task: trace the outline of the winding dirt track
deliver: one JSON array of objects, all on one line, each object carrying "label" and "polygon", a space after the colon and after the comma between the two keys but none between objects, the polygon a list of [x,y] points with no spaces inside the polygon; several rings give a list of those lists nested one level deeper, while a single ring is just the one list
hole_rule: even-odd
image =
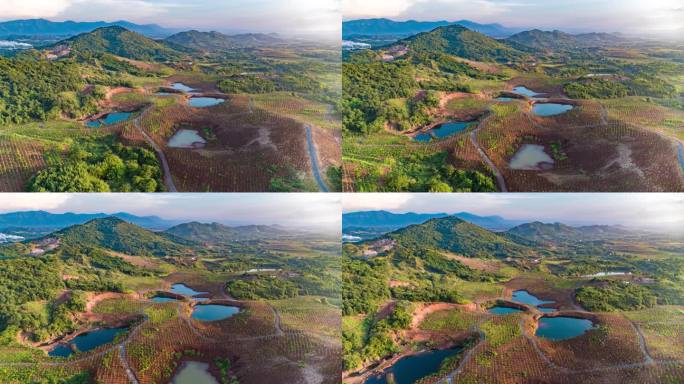
[{"label": "winding dirt track", "polygon": [[145,139],[150,146],[154,149],[162,164],[163,171],[163,175],[164,183],[168,192],[178,192],[173,181],[170,169],[165,155],[163,151],[142,128],[141,121],[142,116],[148,112],[150,108],[148,106],[134,121],[134,126],[138,129]]}]

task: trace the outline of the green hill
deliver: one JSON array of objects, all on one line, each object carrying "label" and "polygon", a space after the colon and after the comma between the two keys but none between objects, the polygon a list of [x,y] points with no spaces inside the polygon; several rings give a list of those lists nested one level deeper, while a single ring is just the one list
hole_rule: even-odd
[{"label": "green hill", "polygon": [[438,249],[443,249],[469,257],[496,257],[500,258],[511,257],[522,257],[533,256],[536,252],[529,248],[503,236],[455,217],[451,216],[444,218],[433,219],[422,224],[410,226],[388,234],[388,237],[395,239],[398,243],[408,248],[421,249],[431,248]]},{"label": "green hill", "polygon": [[468,29],[459,25],[449,25],[451,26],[440,27],[428,32],[422,33],[400,41],[399,44],[407,45],[411,49],[416,52],[423,53],[428,53],[441,52],[477,61],[500,62],[518,61],[527,57],[525,53],[497,40],[493,39],[482,34]]},{"label": "green hill", "polygon": [[598,47],[621,42],[623,39],[616,35],[604,33],[588,33],[575,35],[556,30],[552,31],[544,31],[537,29],[518,33],[504,40],[508,43],[520,44],[524,46],[536,49],[548,51],[557,51],[562,50],[569,51],[582,48]]},{"label": "green hill", "polygon": [[559,223],[548,224],[536,221],[538,222],[527,223],[517,226],[507,231],[506,235],[516,238],[520,238],[540,243],[558,243],[600,240],[620,238],[634,233],[619,227],[614,226],[596,225],[590,226],[574,227]]},{"label": "green hill", "polygon": [[165,42],[172,46],[179,46],[200,51],[220,51],[234,49],[282,44],[284,41],[271,34],[252,34],[226,35],[215,31],[209,32],[201,32],[194,30],[175,34],[165,39]]},{"label": "green hill", "polygon": [[180,53],[164,44],[118,26],[99,28],[91,32],[78,35],[60,42],[56,45],[67,45],[74,51],[82,54],[86,53],[94,55],[101,55],[107,53],[131,59],[147,61],[164,61],[173,58],[180,57]]},{"label": "green hill", "polygon": [[98,247],[133,255],[171,256],[189,253],[188,247],[161,234],[156,233],[126,222],[116,217],[108,217],[90,221],[84,224],[70,227],[51,234],[50,238],[58,238],[62,244],[74,247],[81,247],[85,248]]},{"label": "green hill", "polygon": [[196,242],[213,243],[217,244],[238,241],[245,241],[280,237],[289,233],[284,230],[274,226],[256,225],[233,227],[228,226],[217,223],[208,224],[196,222],[191,222],[178,225],[167,230],[166,233],[176,237]]}]

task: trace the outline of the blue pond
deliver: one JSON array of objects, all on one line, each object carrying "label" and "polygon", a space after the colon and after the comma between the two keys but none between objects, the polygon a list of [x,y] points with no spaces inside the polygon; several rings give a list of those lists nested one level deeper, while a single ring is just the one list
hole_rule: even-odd
[{"label": "blue pond", "polygon": [[514,100],[514,98],[508,97],[499,97],[495,98],[496,101],[505,102],[509,102]]},{"label": "blue pond", "polygon": [[239,307],[223,305],[207,304],[199,304],[194,307],[191,317],[198,320],[205,321],[211,321],[222,320],[230,317],[236,314],[240,311]]},{"label": "blue pond", "polygon": [[576,337],[581,335],[587,331],[593,328],[593,324],[591,320],[567,317],[542,317],[539,321],[539,326],[536,332],[535,336],[546,338],[552,340],[564,340]]},{"label": "blue pond", "polygon": [[196,291],[182,283],[172,284],[171,292],[177,294],[189,296],[194,296],[208,293],[209,292],[204,292]]},{"label": "blue pond", "polygon": [[79,352],[86,352],[113,341],[116,337],[118,335],[127,331],[129,327],[121,327],[119,328],[98,329],[78,336],[69,342],[70,345],[60,344],[47,354],[50,356],[57,357],[69,357],[73,352],[70,346],[74,345]]},{"label": "blue pond", "polygon": [[536,103],[533,107],[532,111],[535,115],[544,117],[558,115],[566,112],[574,108],[573,106],[568,104],[550,103]]},{"label": "blue pond", "polygon": [[512,297],[512,301],[513,301],[534,306],[538,306],[544,304],[550,304],[555,302],[551,301],[542,300],[531,294],[525,290],[518,290],[513,292]]},{"label": "blue pond", "polygon": [[[456,355],[462,351],[461,347],[447,349],[429,351],[414,355],[401,358],[393,365],[387,369],[380,375],[368,377],[364,384],[386,384],[391,382],[398,384],[412,384],[420,379],[437,371],[444,359]],[[392,375],[395,381],[388,381],[388,375]]]},{"label": "blue pond", "polygon": [[200,108],[209,107],[217,105],[226,101],[224,99],[207,97],[193,97],[189,99],[188,104],[193,107]]},{"label": "blue pond", "polygon": [[501,306],[495,306],[491,308],[490,307],[489,312],[498,315],[503,315],[522,312],[522,310],[516,308]]},{"label": "blue pond", "polygon": [[684,143],[683,145],[680,141],[678,149],[678,157],[680,165],[683,171],[684,171]]},{"label": "blue pond", "polygon": [[473,121],[468,122],[451,122],[442,124],[424,133],[422,133],[414,137],[414,141],[427,142],[431,141],[433,139],[439,139],[447,137],[456,134],[477,123],[478,122]]},{"label": "blue pond", "polygon": [[117,123],[129,119],[132,113],[128,112],[118,112],[112,113],[106,115],[102,118],[98,120],[87,122],[86,126],[96,128]]},{"label": "blue pond", "polygon": [[538,93],[526,87],[522,86],[518,86],[513,88],[513,92],[522,95],[529,97],[533,97],[541,94],[539,93]]}]

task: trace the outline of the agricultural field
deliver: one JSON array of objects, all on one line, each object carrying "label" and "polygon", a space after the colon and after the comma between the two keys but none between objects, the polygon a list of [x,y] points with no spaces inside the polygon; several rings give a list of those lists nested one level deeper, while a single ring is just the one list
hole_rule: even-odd
[{"label": "agricultural field", "polygon": [[[268,226],[229,227],[217,224],[189,223],[154,232],[111,216],[68,227],[30,240],[0,246],[0,277],[3,302],[0,306],[0,383],[16,384],[32,382],[105,383],[170,383],[184,371],[193,369],[205,372],[220,383],[261,383],[276,380],[291,383],[339,383],[341,348],[340,340],[339,237]],[[13,280],[17,274],[25,275],[23,279]]]},{"label": "agricultural field", "polygon": [[[453,191],[608,192],[631,191],[656,192],[678,192],[684,190],[684,165],[682,156],[684,124],[681,48],[677,43],[644,41],[609,35],[600,43],[583,41],[596,34],[573,35],[561,33],[563,39],[574,42],[572,46],[559,42],[555,32],[527,31],[504,38],[492,38],[458,25],[448,25],[372,48],[345,52],[343,68],[344,94],[343,186],[345,191],[375,191],[444,192]],[[624,56],[625,51],[638,54],[639,60]]]},{"label": "agricultural field", "polygon": [[[159,42],[117,26],[78,35],[62,43],[70,47],[70,51],[54,59],[50,49],[24,51],[10,58],[0,57],[0,77],[9,82],[2,94],[10,94],[11,87],[26,87],[25,93],[8,98],[0,113],[0,168],[0,191],[25,191],[88,192],[106,191],[135,192],[187,191],[191,192],[336,191],[341,189],[341,120],[334,107],[341,91],[339,50],[333,45],[304,42],[286,43],[279,39],[253,47],[220,45],[231,36],[202,33],[188,41],[185,31]],[[125,52],[102,49],[97,44],[102,40],[127,48]],[[216,47],[195,46],[199,38]]]},{"label": "agricultural field", "polygon": [[[684,263],[684,238],[681,231],[649,231],[602,225],[574,226],[536,222],[509,225],[507,230],[492,231],[453,216],[425,218],[423,223],[409,224],[369,239],[345,243],[343,247],[343,301],[342,334],[344,349],[343,382],[348,384],[403,383],[677,383],[684,379],[684,351],[681,347],[681,327],[684,320],[684,285],[682,280]],[[353,213],[357,218],[349,228],[361,229],[360,217],[377,226],[376,216],[391,222],[404,215],[387,212],[368,211]],[[440,200],[440,209],[444,209],[445,200]]]}]

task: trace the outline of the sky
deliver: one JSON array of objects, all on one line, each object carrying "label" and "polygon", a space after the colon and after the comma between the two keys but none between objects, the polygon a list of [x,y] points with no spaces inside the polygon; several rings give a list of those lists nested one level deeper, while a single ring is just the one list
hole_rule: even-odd
[{"label": "sky", "polygon": [[44,18],[54,21],[74,20],[79,21],[112,21],[125,20],[141,24],[155,23],[165,27],[184,29],[215,30],[229,33],[252,32],[275,32],[290,35],[313,35],[321,37],[339,36],[341,32],[341,15],[340,0],[0,0],[0,20],[31,18]]},{"label": "sky", "polygon": [[684,233],[684,194],[650,193],[514,193],[510,194],[490,193],[443,194],[417,193],[344,194],[343,199],[343,211],[348,212],[364,210],[385,210],[396,213],[414,212],[419,213],[456,213],[464,211],[483,216],[496,215],[509,219],[549,222],[560,222],[570,225],[602,224],[609,225],[623,225],[637,228],[679,231]]},{"label": "sky", "polygon": [[112,213],[125,212],[140,216],[154,215],[165,219],[207,222],[217,222],[234,225],[258,224],[269,225],[278,224],[290,227],[320,229],[324,231],[339,231],[341,227],[341,196],[336,194],[312,193],[194,193],[176,193],[172,194],[158,193],[127,193],[123,194],[111,193],[83,194],[67,193],[36,194],[4,193],[0,197],[0,212],[4,213],[17,211],[42,210],[54,213]]},{"label": "sky", "polygon": [[605,32],[641,33],[674,36],[684,34],[684,0],[391,0],[344,0],[343,15],[345,20],[376,17],[384,17],[396,20],[407,20],[412,19],[426,21],[444,20],[453,21],[466,19],[482,23],[498,23],[511,27],[538,28],[547,30],[558,29],[568,32],[584,32],[588,31]]}]

